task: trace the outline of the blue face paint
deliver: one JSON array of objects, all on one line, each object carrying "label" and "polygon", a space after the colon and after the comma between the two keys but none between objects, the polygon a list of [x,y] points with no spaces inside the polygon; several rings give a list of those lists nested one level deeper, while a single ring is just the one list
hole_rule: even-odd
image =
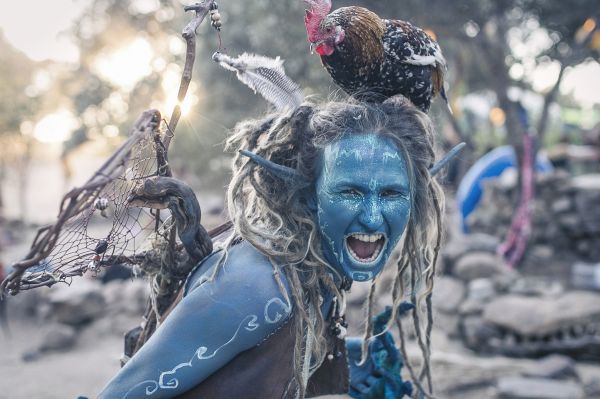
[{"label": "blue face paint", "polygon": [[322,237],[322,249],[327,260],[344,276],[357,281],[365,281],[373,279],[383,268],[393,249],[399,240],[407,224],[410,213],[410,189],[406,163],[392,140],[384,136],[373,134],[348,134],[325,147],[322,157],[322,168],[316,183],[316,199],[318,223]]}]

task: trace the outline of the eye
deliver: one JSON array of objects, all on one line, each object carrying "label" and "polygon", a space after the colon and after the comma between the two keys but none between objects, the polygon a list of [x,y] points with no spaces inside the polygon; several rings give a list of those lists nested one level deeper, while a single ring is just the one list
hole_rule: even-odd
[{"label": "eye", "polygon": [[326,33],[330,33],[334,30],[333,29],[332,27],[328,27],[325,29]]},{"label": "eye", "polygon": [[358,197],[362,196],[362,193],[359,191],[355,189],[345,189],[341,191],[340,190],[340,194],[347,197]]},{"label": "eye", "polygon": [[392,199],[399,198],[408,198],[408,194],[404,192],[390,189],[391,190],[386,190],[381,193],[381,197],[384,198]]}]

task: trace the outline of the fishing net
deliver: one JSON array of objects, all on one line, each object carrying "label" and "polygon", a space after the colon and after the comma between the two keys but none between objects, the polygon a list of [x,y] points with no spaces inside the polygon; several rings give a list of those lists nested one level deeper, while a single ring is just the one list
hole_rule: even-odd
[{"label": "fishing net", "polygon": [[[162,118],[158,111],[150,110],[143,113],[136,122],[129,137],[84,185],[70,191],[62,200],[57,221],[52,225],[40,229],[26,257],[12,266],[12,270],[0,286],[0,298],[5,291],[14,294],[24,290],[61,283],[70,283],[72,278],[118,264],[140,265],[152,281],[154,297],[165,297],[159,309],[152,310],[158,316],[170,303],[191,266],[212,251],[212,240],[200,223],[200,209],[193,191],[182,182],[172,179],[167,155],[169,146],[181,114],[180,104],[184,101],[191,79],[195,56],[196,29],[209,14],[214,28],[220,32],[221,23],[215,0],[206,0],[183,8],[187,11],[194,11],[195,15],[182,32],[187,47],[185,63],[178,94],[178,100],[168,124],[161,124]],[[177,234],[188,238],[177,241]],[[140,245],[150,240],[150,245]]]},{"label": "fishing net", "polygon": [[160,127],[160,114],[156,111],[146,111],[136,123],[128,139],[100,168],[83,186],[73,189],[63,198],[56,223],[40,229],[27,256],[15,264],[6,284],[7,289],[13,292],[60,283],[70,283],[72,277],[82,275],[88,271],[95,272],[115,264],[139,264],[144,257],[144,253],[137,250],[145,239],[160,226],[162,220],[148,209],[131,204],[131,195],[149,179],[164,174],[164,166],[157,161],[163,157],[157,155],[163,151]]}]

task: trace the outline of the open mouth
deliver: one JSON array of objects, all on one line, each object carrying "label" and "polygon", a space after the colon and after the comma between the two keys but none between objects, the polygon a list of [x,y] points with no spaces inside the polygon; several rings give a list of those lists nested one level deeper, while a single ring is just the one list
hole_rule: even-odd
[{"label": "open mouth", "polygon": [[346,237],[345,241],[348,251],[355,261],[367,265],[376,262],[380,256],[386,242],[385,234],[352,234]]}]

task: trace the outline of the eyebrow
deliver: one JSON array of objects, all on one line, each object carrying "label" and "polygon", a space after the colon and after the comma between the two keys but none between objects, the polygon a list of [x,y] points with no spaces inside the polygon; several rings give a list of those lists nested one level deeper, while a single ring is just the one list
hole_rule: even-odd
[{"label": "eyebrow", "polygon": [[[341,180],[337,182],[336,181],[335,186],[340,187],[345,187],[360,188],[367,187],[368,189],[368,184],[361,184],[356,181],[352,180]],[[396,183],[385,184],[380,187],[383,189],[390,189],[409,190],[410,186],[409,186],[408,182],[402,182]]]}]

